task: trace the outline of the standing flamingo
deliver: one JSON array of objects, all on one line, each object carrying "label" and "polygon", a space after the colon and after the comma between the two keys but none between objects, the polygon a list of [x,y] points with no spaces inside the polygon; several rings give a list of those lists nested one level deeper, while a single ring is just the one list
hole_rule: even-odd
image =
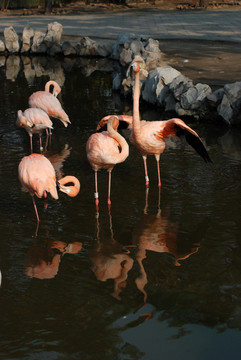
[{"label": "standing flamingo", "polygon": [[[74,197],[78,194],[80,189],[80,185],[79,181],[76,177],[72,176],[66,176],[63,178],[56,181],[56,174],[54,169],[50,161],[43,155],[34,153],[28,156],[23,157],[18,167],[18,175],[24,191],[29,192],[32,197],[37,220],[39,223],[39,217],[34,197],[35,194],[38,198],[47,198],[47,192],[49,192],[54,199],[58,199],[57,186],[60,191],[66,193],[69,197]],[[73,185],[67,186],[65,185],[69,183],[73,183]]]},{"label": "standing flamingo", "polygon": [[[45,87],[45,91],[38,91],[33,93],[29,98],[29,105],[30,107],[39,108],[45,111],[50,117],[57,118],[63,123],[66,128],[70,123],[71,123],[68,116],[64,110],[63,109],[57,97],[58,94],[61,90],[59,86],[56,82],[52,81],[50,81],[46,83]],[[50,86],[53,85],[53,93],[50,92]]]},{"label": "standing flamingo", "polygon": [[46,129],[47,135],[47,140],[49,135],[48,129],[52,129],[52,122],[46,112],[38,108],[28,108],[23,113],[20,109],[17,113],[18,117],[16,122],[17,126],[25,128],[25,129],[28,133],[30,138],[30,145],[31,153],[33,152],[32,137],[33,134],[39,134],[40,147],[40,151],[43,151],[42,142],[41,138],[43,130]]},{"label": "standing flamingo", "polygon": [[[175,118],[163,121],[150,121],[140,120],[139,108],[140,86],[140,82],[139,77],[140,67],[138,63],[134,61],[131,65],[134,71],[135,76],[133,98],[133,117],[125,115],[121,115],[116,118],[127,122],[131,131],[130,140],[140,152],[143,158],[144,164],[146,187],[149,187],[149,180],[147,168],[147,155],[154,155],[156,159],[157,164],[158,182],[158,186],[161,187],[160,166],[159,164],[160,156],[166,149],[166,140],[172,136],[174,137],[184,135],[187,141],[197,152],[204,160],[206,162],[212,162],[198,134],[192,129],[184,123],[181,119]],[[100,120],[99,126],[103,126],[106,121],[108,121],[108,116]]]},{"label": "standing flamingo", "polygon": [[98,170],[103,169],[107,169],[109,174],[108,189],[108,195],[107,202],[110,207],[111,203],[110,195],[111,191],[111,172],[115,165],[125,161],[129,154],[129,147],[125,139],[116,131],[118,127],[119,123],[118,119],[114,116],[110,116],[108,120],[107,127],[107,131],[100,133],[95,133],[91,135],[87,142],[86,147],[87,157],[92,167],[95,172],[95,201],[97,212],[99,203],[98,194],[98,183],[97,174]]}]

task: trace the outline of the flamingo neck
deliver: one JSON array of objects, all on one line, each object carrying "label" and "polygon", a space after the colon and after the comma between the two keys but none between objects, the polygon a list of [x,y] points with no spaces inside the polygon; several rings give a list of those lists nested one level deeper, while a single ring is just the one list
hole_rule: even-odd
[{"label": "flamingo neck", "polygon": [[45,85],[45,90],[46,92],[50,92],[50,88],[51,84],[53,87],[53,91],[52,93],[56,98],[57,96],[61,91],[61,89],[60,86],[56,83],[58,82],[52,81],[48,81]]},{"label": "flamingo neck", "polygon": [[119,155],[119,160],[120,162],[125,160],[128,157],[129,153],[129,147],[126,141],[123,136],[120,135],[115,129],[119,128],[118,127],[119,121],[117,117],[110,117],[108,120],[107,126],[107,130],[110,136],[118,142],[121,148],[121,151]]},{"label": "flamingo neck", "polygon": [[[70,197],[74,197],[79,193],[80,189],[80,183],[78,179],[76,177],[72,176],[65,176],[65,177],[59,180],[58,181],[59,186],[59,190],[65,193]],[[71,185],[67,186],[68,183],[73,183],[73,185]]]},{"label": "flamingo neck", "polygon": [[135,72],[134,90],[133,93],[133,131],[136,136],[138,132],[139,134],[140,126],[140,120],[139,105],[140,89],[139,70]]}]

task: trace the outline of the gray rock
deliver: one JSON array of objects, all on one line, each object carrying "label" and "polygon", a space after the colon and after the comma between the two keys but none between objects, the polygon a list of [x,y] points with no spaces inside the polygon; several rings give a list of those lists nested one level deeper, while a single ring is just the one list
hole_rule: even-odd
[{"label": "gray rock", "polygon": [[76,55],[76,50],[74,46],[68,41],[65,41],[62,46],[62,51],[65,57],[66,56],[71,56]]},{"label": "gray rock", "polygon": [[63,30],[63,26],[59,23],[57,22],[53,22],[48,24],[47,32],[44,40],[47,47],[48,48],[52,47],[55,44],[60,46],[62,34]]},{"label": "gray rock", "polygon": [[4,38],[6,49],[11,53],[16,53],[19,51],[20,47],[19,38],[17,34],[12,26],[9,27],[4,29]]},{"label": "gray rock", "polygon": [[33,43],[31,47],[31,52],[36,53],[46,53],[47,51],[47,47],[44,40],[45,38],[45,33],[38,31],[37,30],[34,34],[33,39]]},{"label": "gray rock", "polygon": [[22,42],[21,53],[25,53],[29,51],[30,51],[31,47],[31,43],[33,39],[34,33],[34,32],[33,28],[29,25],[26,25],[23,31],[22,38]]},{"label": "gray rock", "polygon": [[0,53],[4,52],[6,48],[5,49],[5,45],[3,41],[1,39],[0,41]]}]

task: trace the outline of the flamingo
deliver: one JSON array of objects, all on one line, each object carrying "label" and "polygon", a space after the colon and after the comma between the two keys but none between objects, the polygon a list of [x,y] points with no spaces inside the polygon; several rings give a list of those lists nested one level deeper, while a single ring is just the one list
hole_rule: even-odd
[{"label": "flamingo", "polygon": [[[140,86],[140,82],[139,77],[140,67],[138,63],[134,61],[131,66],[134,71],[135,76],[133,98],[133,116],[123,115],[116,116],[118,119],[127,122],[128,127],[131,131],[130,140],[140,152],[142,156],[144,164],[146,187],[149,187],[149,180],[147,166],[147,155],[154,155],[157,163],[158,185],[161,188],[160,166],[159,162],[160,156],[166,149],[166,140],[172,136],[174,137],[184,135],[187,141],[206,162],[212,162],[207,151],[204,146],[198,134],[191,128],[185,124],[185,122],[178,118],[174,118],[163,121],[158,120],[156,121],[150,121],[140,120],[139,108]],[[109,115],[101,119],[101,120],[97,127],[103,126],[111,115]]]},{"label": "flamingo", "polygon": [[[34,194],[39,198],[47,198],[47,192],[49,192],[54,199],[58,199],[58,195],[57,188],[71,197],[75,197],[79,193],[80,187],[79,181],[76,177],[72,176],[66,176],[56,181],[56,174],[54,169],[51,163],[44,155],[34,153],[30,155],[23,157],[19,164],[18,168],[18,172],[19,180],[22,186],[24,191],[29,192],[32,197],[34,207],[37,220],[38,224],[40,222],[36,204],[34,198]],[[67,186],[65,185],[69,183],[73,183],[73,185]]]},{"label": "flamingo", "polygon": [[42,142],[41,138],[43,130],[46,129],[47,135],[47,140],[49,135],[48,129],[53,129],[52,124],[53,126],[52,122],[46,112],[38,108],[28,108],[23,113],[20,109],[17,114],[18,115],[16,123],[17,126],[25,128],[25,129],[28,133],[30,138],[30,147],[31,153],[33,152],[32,137],[33,134],[39,134],[40,147],[40,151],[43,151]]},{"label": "flamingo", "polygon": [[[64,110],[63,109],[57,97],[58,94],[61,90],[59,86],[56,82],[52,81],[50,81],[45,84],[45,90],[43,91],[38,91],[33,93],[29,98],[29,105],[30,107],[39,108],[45,111],[50,117],[57,118],[63,123],[66,128],[70,123],[71,123],[68,116]],[[50,86],[53,85],[53,93],[50,92]]]},{"label": "flamingo", "polygon": [[102,169],[106,169],[109,174],[108,189],[108,195],[107,202],[110,207],[111,203],[110,195],[111,191],[111,174],[112,170],[117,163],[120,163],[125,161],[129,154],[129,147],[125,139],[116,131],[118,127],[119,123],[118,119],[114,116],[110,116],[108,120],[107,127],[107,131],[100,133],[95,133],[90,136],[87,142],[86,147],[87,157],[92,167],[95,172],[95,201],[97,212],[98,210],[99,201],[98,190],[98,183],[97,174],[98,170]]}]

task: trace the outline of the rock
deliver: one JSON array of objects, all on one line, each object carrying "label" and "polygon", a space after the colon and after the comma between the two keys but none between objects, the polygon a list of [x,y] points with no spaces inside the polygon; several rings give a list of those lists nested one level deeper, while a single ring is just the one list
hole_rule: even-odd
[{"label": "rock", "polygon": [[221,104],[219,104],[217,108],[217,112],[225,121],[229,126],[231,124],[231,120],[233,115],[233,111],[231,107],[230,103],[225,93],[222,99]]},{"label": "rock", "polygon": [[207,85],[198,83],[198,84],[192,87],[191,87],[184,93],[180,96],[180,103],[182,108],[185,109],[193,109],[191,110],[198,109],[201,105],[201,104],[206,97],[207,95],[211,93],[211,88]]},{"label": "rock", "polygon": [[76,47],[76,53],[80,56],[96,56],[97,46],[96,42],[88,37],[83,37],[80,42]]},{"label": "rock", "polygon": [[12,26],[9,27],[4,29],[4,37],[6,49],[11,53],[17,53],[19,50],[20,49],[19,38],[17,34]]},{"label": "rock", "polygon": [[62,54],[62,49],[61,45],[55,44],[53,44],[51,48],[47,51],[50,56],[54,56],[60,54]]},{"label": "rock", "polygon": [[47,47],[44,41],[45,37],[45,33],[38,31],[37,30],[34,34],[33,39],[33,43],[31,47],[31,52],[36,53],[46,53],[47,51]]},{"label": "rock", "polygon": [[144,100],[148,102],[155,103],[159,103],[160,105],[164,105],[164,100],[167,95],[169,91],[169,87],[168,86],[173,80],[175,78],[180,75],[180,72],[175,69],[171,67],[159,67],[154,70],[150,72],[149,72],[147,80],[146,80],[142,94]]},{"label": "rock", "polygon": [[47,47],[48,48],[52,47],[55,44],[60,46],[62,34],[63,30],[63,26],[59,23],[57,22],[53,22],[48,24],[47,32],[44,40]]},{"label": "rock", "polygon": [[1,40],[0,41],[0,53],[3,53],[5,50],[6,49],[5,46],[4,42]]},{"label": "rock", "polygon": [[21,53],[25,53],[29,51],[30,51],[31,47],[31,42],[33,38],[34,34],[34,32],[33,28],[29,25],[28,25],[24,28],[22,36],[22,42]]},{"label": "rock", "polygon": [[76,50],[74,46],[68,41],[65,41],[62,46],[62,51],[65,57],[66,56],[71,56],[76,55]]}]

